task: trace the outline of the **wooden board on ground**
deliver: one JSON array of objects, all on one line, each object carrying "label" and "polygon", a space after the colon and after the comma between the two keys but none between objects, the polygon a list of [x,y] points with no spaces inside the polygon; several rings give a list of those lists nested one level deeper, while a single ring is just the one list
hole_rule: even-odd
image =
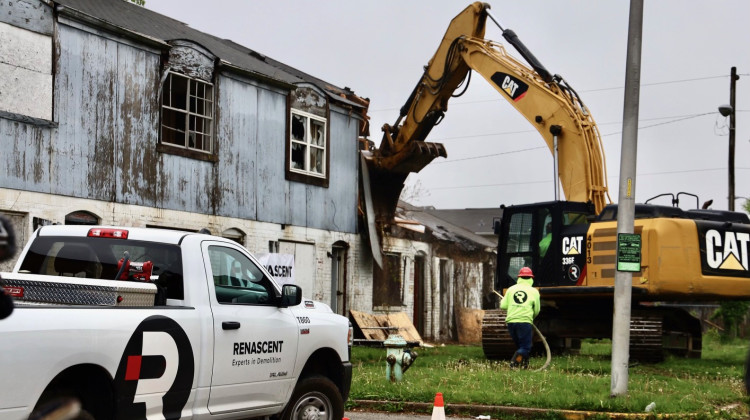
[{"label": "wooden board on ground", "polygon": [[362,332],[365,339],[375,341],[385,341],[390,334],[399,334],[408,342],[419,342],[421,346],[423,342],[421,337],[405,312],[374,315],[358,311],[350,310],[351,318],[356,325]]},{"label": "wooden board on ground", "polygon": [[464,308],[457,307],[456,314],[457,321],[458,339],[460,344],[477,344],[482,342],[482,321],[485,310]]}]

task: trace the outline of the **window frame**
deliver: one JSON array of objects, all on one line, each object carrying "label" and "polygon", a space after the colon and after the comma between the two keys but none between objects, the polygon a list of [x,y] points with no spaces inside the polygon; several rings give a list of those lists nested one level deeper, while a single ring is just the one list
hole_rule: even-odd
[{"label": "window frame", "polygon": [[[216,146],[216,106],[217,88],[216,84],[208,81],[168,69],[161,87],[162,92],[159,105],[159,141],[157,149],[159,151],[202,160],[217,161]],[[175,107],[172,101],[172,84],[175,77],[186,79],[186,85],[184,102],[185,108]],[[170,126],[165,124],[165,111],[183,115],[185,126],[181,132],[179,128]],[[203,136],[203,148],[191,147],[189,143],[191,133]],[[175,133],[178,141],[181,136],[184,141],[182,144],[165,141],[164,130]],[[198,106],[201,102],[204,106],[204,113],[199,113]],[[198,122],[202,123],[203,130],[198,130]],[[191,130],[191,120],[197,121],[195,125]],[[202,88],[203,94],[198,97],[198,91]],[[195,94],[192,93],[195,86]],[[209,93],[205,92],[210,89]]]},{"label": "window frame", "polygon": [[[278,286],[274,280],[263,268],[261,264],[238,249],[223,243],[211,243],[206,245],[205,249],[207,253],[209,265],[213,279],[213,297],[219,305],[264,306],[276,306],[279,298]],[[235,263],[242,258],[248,266],[243,269],[251,268],[258,272],[250,274],[261,275],[257,282],[241,277],[234,279],[229,272],[236,267]],[[256,301],[250,298],[258,293],[257,287],[265,289],[265,299]],[[226,258],[235,258],[232,268],[214,265],[218,263],[223,264],[230,261]],[[220,287],[226,296],[235,296],[229,301],[219,297]],[[222,283],[219,278],[223,278],[227,274],[226,283]],[[239,284],[230,284],[236,281]],[[243,263],[238,266],[243,268]],[[223,258],[220,262],[217,258]],[[224,274],[225,269],[229,270]]]},{"label": "window frame", "polygon": [[[298,109],[294,108],[289,104],[287,115],[286,144],[285,167],[286,179],[295,182],[300,182],[327,188],[329,186],[330,172],[330,114],[327,109],[325,117]],[[315,172],[305,169],[297,169],[292,167],[292,158],[293,144],[304,144],[307,149],[305,152],[305,166],[309,168],[310,154],[310,147],[318,148],[323,150],[323,156],[322,160],[323,174]],[[306,118],[305,142],[303,143],[294,139],[292,134],[293,120],[296,115]],[[323,148],[317,145],[313,145],[309,136],[310,132],[309,127],[312,121],[323,122]]]}]

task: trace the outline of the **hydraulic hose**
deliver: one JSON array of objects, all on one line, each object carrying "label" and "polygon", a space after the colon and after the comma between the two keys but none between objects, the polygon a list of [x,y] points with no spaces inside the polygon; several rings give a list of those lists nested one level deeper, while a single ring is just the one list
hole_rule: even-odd
[{"label": "hydraulic hose", "polygon": [[[541,339],[544,345],[547,357],[545,362],[543,366],[534,371],[539,371],[543,370],[547,368],[551,362],[551,351],[549,346],[544,336],[536,326],[532,322],[532,326],[537,334]],[[495,290],[492,291],[502,299],[504,296]]]}]

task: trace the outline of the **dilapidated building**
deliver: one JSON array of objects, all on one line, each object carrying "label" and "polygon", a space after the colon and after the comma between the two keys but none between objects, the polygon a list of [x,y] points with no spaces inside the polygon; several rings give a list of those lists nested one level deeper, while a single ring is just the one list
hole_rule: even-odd
[{"label": "dilapidated building", "polygon": [[113,224],[196,230],[207,228],[215,234],[233,238],[256,253],[282,253],[295,255],[295,280],[309,296],[330,304],[339,313],[346,312],[346,279],[357,282],[363,265],[365,279],[369,279],[368,264],[361,264],[357,219],[358,169],[358,137],[366,122],[367,101],[345,88],[339,88],[233,42],[206,34],[165,16],[122,0],[0,0],[0,212],[13,221],[21,243],[41,224]]},{"label": "dilapidated building", "polygon": [[239,44],[192,29],[185,24],[123,0],[0,0],[0,213],[11,220],[22,244],[38,226],[49,224],[94,224],[144,226],[197,231],[205,227],[217,235],[233,238],[254,253],[294,255],[294,279],[307,296],[329,304],[337,313],[346,314],[349,308],[372,313],[407,312],[426,339],[456,339],[455,307],[480,308],[491,271],[491,244],[426,219],[426,213],[412,211],[415,226],[402,219],[383,240],[385,268],[375,265],[357,205],[360,192],[359,141],[367,132],[367,100]]},{"label": "dilapidated building", "polygon": [[[496,301],[493,292],[495,273],[496,243],[470,230],[452,223],[440,217],[434,209],[413,206],[401,201],[399,205],[396,218],[383,239],[383,268],[375,267],[373,275],[373,313],[384,313],[402,310],[411,316],[416,330],[424,337],[438,341],[462,341],[462,326],[462,318],[473,316],[479,310],[494,307]],[[500,208],[482,212],[485,217],[493,212],[499,216]]]}]

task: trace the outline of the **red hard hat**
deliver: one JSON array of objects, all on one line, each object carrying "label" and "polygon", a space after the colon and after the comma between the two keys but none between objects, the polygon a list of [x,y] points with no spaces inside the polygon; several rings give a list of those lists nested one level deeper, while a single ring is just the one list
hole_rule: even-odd
[{"label": "red hard hat", "polygon": [[522,267],[519,272],[519,273],[518,277],[529,278],[534,278],[534,276],[532,270],[528,267]]}]

